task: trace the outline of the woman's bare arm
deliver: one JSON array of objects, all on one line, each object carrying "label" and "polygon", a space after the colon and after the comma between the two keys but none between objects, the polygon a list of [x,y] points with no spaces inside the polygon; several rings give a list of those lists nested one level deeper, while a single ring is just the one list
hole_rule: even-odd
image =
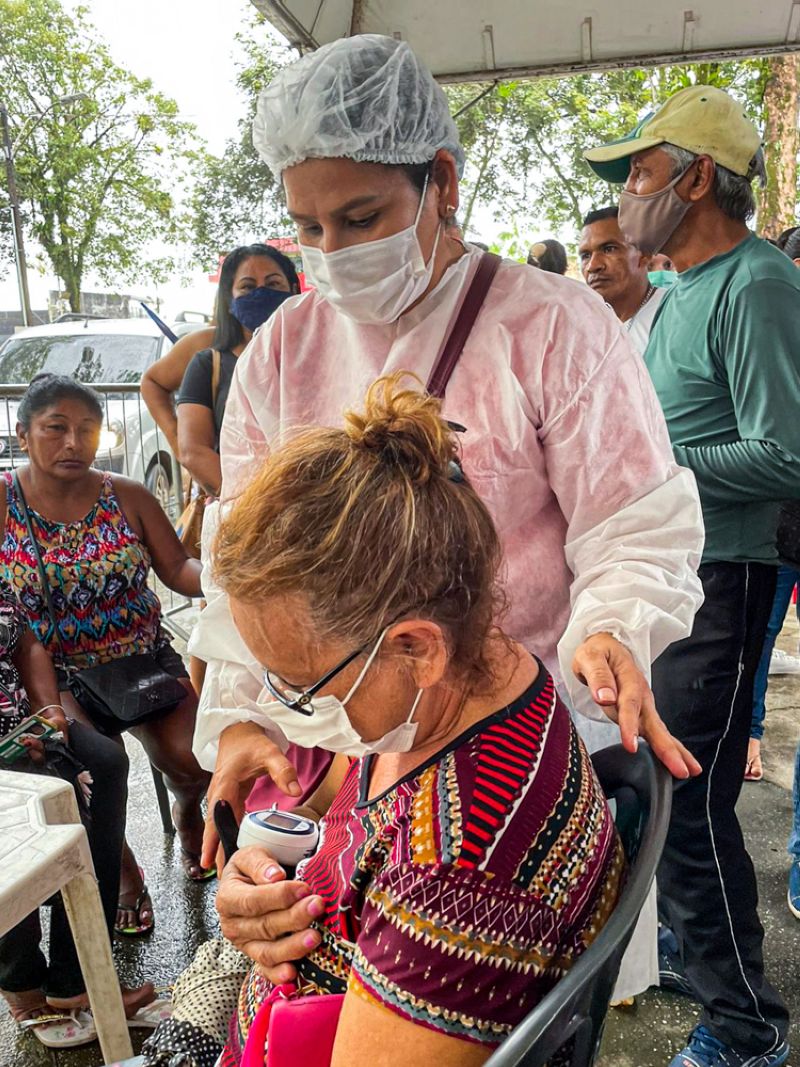
[{"label": "woman's bare arm", "polygon": [[212,327],[192,332],[179,339],[167,354],[147,369],[141,379],[141,393],[147,407],[160,429],[165,435],[174,454],[179,458],[178,426],[173,397],[180,387],[185,371],[194,355],[212,344],[215,331]]},{"label": "woman's bare arm", "polygon": [[438,1067],[480,1067],[490,1056],[492,1048],[446,1035],[405,1019],[378,1004],[367,1001],[350,990],[345,997],[336,1033],[331,1067],[358,1067],[363,1064],[372,1067],[405,1067],[410,1064],[434,1064]]},{"label": "woman's bare arm", "polygon": [[200,561],[189,556],[157,499],[142,485],[130,479],[115,475],[113,479],[114,488],[128,522],[147,547],[152,560],[153,570],[164,585],[182,595],[193,597],[201,597],[200,577],[202,568]]},{"label": "woman's bare arm", "polygon": [[213,496],[219,496],[221,481],[221,467],[219,455],[215,449],[215,429],[213,411],[201,404],[183,403],[178,406],[177,419],[179,452],[182,464],[189,472],[194,480]]}]

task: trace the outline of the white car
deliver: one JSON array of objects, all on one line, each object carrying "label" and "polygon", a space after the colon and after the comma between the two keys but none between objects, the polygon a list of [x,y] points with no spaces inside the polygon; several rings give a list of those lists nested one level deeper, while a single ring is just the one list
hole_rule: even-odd
[{"label": "white car", "polygon": [[23,461],[16,435],[16,414],[21,395],[34,376],[46,372],[67,375],[92,386],[101,394],[106,409],[96,466],[129,476],[147,485],[169,513],[175,512],[176,500],[171,488],[179,483],[176,463],[166,440],[156,426],[139,393],[140,380],[145,369],[167,352],[172,344],[149,319],[102,319],[83,317],[25,329],[7,339],[0,349],[0,470],[10,468]]}]

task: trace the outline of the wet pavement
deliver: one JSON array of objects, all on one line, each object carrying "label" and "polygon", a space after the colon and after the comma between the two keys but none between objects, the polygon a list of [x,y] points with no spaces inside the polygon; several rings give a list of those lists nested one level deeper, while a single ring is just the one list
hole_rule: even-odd
[{"label": "wet pavement", "polygon": [[[787,1067],[800,1067],[800,923],[790,914],[786,902],[787,859],[785,845],[791,819],[791,785],[794,753],[800,733],[800,676],[771,678],[764,754],[765,780],[744,785],[739,812],[758,875],[762,918],[766,932],[765,952],[768,974],[787,1001],[794,1019],[790,1037],[794,1050]],[[154,903],[157,924],[153,935],[140,941],[115,942],[115,955],[123,984],[136,985],[146,980],[168,984],[189,961],[198,945],[216,935],[217,925],[213,904],[215,882],[202,885],[190,883],[183,874],[177,842],[162,833],[149,766],[137,742],[127,741],[132,760],[129,811],[129,840],[145,872]],[[697,1009],[689,1000],[674,995],[652,991],[639,998],[634,1010],[610,1012],[599,1067],[665,1067],[696,1021]],[[0,1067],[49,1067],[56,1061],[31,1035],[19,1036],[4,1009],[0,1007]],[[98,1067],[103,1061],[97,1045],[58,1054],[57,1067]],[[797,624],[788,624],[778,643],[787,651],[797,653]],[[133,1035],[136,1049],[146,1035],[140,1031]]]}]

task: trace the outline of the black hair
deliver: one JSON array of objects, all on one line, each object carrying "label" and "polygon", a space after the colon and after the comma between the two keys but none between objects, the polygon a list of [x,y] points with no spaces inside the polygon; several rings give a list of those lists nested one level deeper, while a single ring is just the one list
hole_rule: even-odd
[{"label": "black hair", "polygon": [[[565,274],[567,269],[567,256],[565,247],[553,239],[546,239],[539,242],[535,242],[528,257],[528,264],[550,273]],[[532,249],[538,245],[543,245],[546,249],[541,255],[534,256]]]},{"label": "black hair", "polygon": [[226,256],[221,269],[215,311],[216,326],[212,347],[221,351],[230,350],[245,343],[245,336],[241,324],[235,319],[230,310],[234,280],[238,269],[242,262],[251,257],[266,257],[272,259],[285,275],[292,293],[300,293],[300,285],[296,270],[291,260],[275,248],[266,244],[256,243],[235,248]]},{"label": "black hair", "polygon": [[426,178],[429,182],[433,175],[433,170],[434,160],[418,164],[387,164],[390,166],[398,166],[406,175],[408,179],[417,191],[421,194],[426,186]]},{"label": "black hair", "polygon": [[592,210],[587,214],[583,220],[584,227],[603,221],[610,219],[618,219],[619,215],[619,207],[616,205],[606,207]]},{"label": "black hair", "polygon": [[60,399],[66,398],[82,402],[97,419],[101,423],[104,417],[103,403],[98,393],[89,386],[69,376],[43,373],[33,378],[18,407],[17,420],[24,430],[28,432],[33,417],[50,407]]},{"label": "black hair", "polygon": [[782,250],[791,260],[800,259],[800,227],[796,227],[791,232],[786,235],[783,245]]}]

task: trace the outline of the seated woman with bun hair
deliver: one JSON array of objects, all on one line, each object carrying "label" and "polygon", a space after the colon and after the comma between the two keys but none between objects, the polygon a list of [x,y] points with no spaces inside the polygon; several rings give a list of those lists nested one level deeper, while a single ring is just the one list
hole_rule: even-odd
[{"label": "seated woman with bun hair", "polygon": [[[221,1065],[240,1064],[254,1017],[275,984],[297,981],[302,993],[345,993],[332,1056],[332,1065],[481,1064],[594,939],[616,904],[625,865],[621,845],[589,760],[542,662],[502,630],[501,547],[490,515],[459,465],[456,439],[436,400],[403,382],[403,374],[381,378],[369,389],[363,414],[348,413],[343,429],[306,428],[273,452],[221,522],[213,558],[217,579],[229,597],[236,626],[263,669],[271,700],[254,712],[294,743],[320,746],[344,755],[309,806],[324,813],[320,849],[290,879],[265,850],[254,846],[237,852],[225,869],[217,901],[224,934],[253,959]],[[263,1044],[245,1051],[245,1063],[265,1062]]]}]

